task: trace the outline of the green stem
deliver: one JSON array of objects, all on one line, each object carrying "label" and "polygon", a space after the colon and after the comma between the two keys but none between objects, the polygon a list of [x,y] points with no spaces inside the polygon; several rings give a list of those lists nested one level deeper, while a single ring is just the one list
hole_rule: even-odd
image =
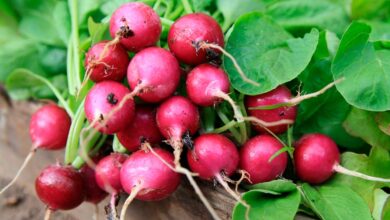
[{"label": "green stem", "polygon": [[217,10],[212,14],[212,16],[215,20],[217,18],[222,14],[221,11]]},{"label": "green stem", "polygon": [[160,17],[160,19],[163,25],[170,27],[170,26],[175,22],[171,20],[166,18]]},{"label": "green stem", "polygon": [[237,125],[237,122],[234,120],[233,120],[229,122],[223,126],[215,129],[209,133],[222,133],[232,128]]},{"label": "green stem", "polygon": [[153,8],[154,11],[157,11],[160,5],[162,0],[157,0],[154,5]]},{"label": "green stem", "polygon": [[67,142],[65,153],[65,164],[70,164],[76,158],[79,146],[80,133],[83,127],[83,126],[85,119],[84,104],[84,100],[79,107],[73,120],[70,129],[68,137]]},{"label": "green stem", "polygon": [[167,6],[166,7],[164,15],[164,18],[168,18],[168,17],[171,12],[173,7],[174,7],[174,2],[172,1],[167,2],[169,3],[165,2],[163,3]]},{"label": "green stem", "polygon": [[168,15],[170,16],[167,16],[168,18],[172,20],[176,20],[182,13],[183,9],[184,9],[182,4],[178,4],[173,12]]},{"label": "green stem", "polygon": [[[72,30],[71,33],[71,42],[68,46],[72,46],[72,51],[73,65],[70,67],[74,70],[70,73],[74,74],[73,77],[73,81],[69,83],[74,83],[70,89],[76,89],[80,88],[81,84],[81,75],[80,64],[79,43],[79,38],[78,11],[78,0],[69,0],[68,3],[70,9],[71,19]],[[73,90],[69,91],[75,92],[77,92]]]},{"label": "green stem", "polygon": [[[240,143],[243,144],[247,141],[248,138],[247,125],[245,121],[240,123],[239,124],[239,128],[241,135],[241,139]],[[242,94],[240,94],[238,101],[238,103],[240,108],[241,114],[245,117],[246,115],[244,103],[244,95]]]},{"label": "green stem", "polygon": [[189,14],[193,13],[193,11],[190,4],[188,0],[181,0],[182,5],[183,5],[185,10],[187,14]]},{"label": "green stem", "polygon": [[[219,117],[224,124],[228,124],[230,122],[228,118],[223,112],[218,109],[217,108],[217,113]],[[237,142],[240,142],[241,137],[239,132],[233,127],[232,127],[228,130],[230,131]]]},{"label": "green stem", "polygon": [[[85,149],[89,154],[87,155],[94,155],[100,148],[104,143],[107,137],[107,135],[103,135],[103,137],[100,133],[96,133],[89,143],[88,141],[86,148]],[[79,169],[83,166],[85,162],[79,154],[74,160],[73,159],[72,165],[74,168]]]},{"label": "green stem", "polygon": [[119,141],[119,140],[115,134],[113,141],[112,148],[113,146],[113,151],[115,152],[124,153],[128,153],[128,150],[124,147],[122,145]]}]

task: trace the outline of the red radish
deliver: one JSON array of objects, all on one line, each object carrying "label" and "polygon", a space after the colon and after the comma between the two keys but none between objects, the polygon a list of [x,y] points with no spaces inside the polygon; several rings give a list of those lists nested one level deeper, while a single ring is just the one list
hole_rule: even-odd
[{"label": "red radish", "polygon": [[187,132],[192,135],[199,129],[200,119],[199,112],[197,108],[191,101],[184,97],[180,96],[174,96],[162,103],[158,109],[156,117],[158,128],[159,126],[160,131],[165,138],[168,139],[171,145],[175,151],[175,165],[178,166],[179,165],[180,155],[182,151],[182,136]]},{"label": "red radish", "polygon": [[124,4],[117,9],[115,11],[112,15],[110,21],[110,33],[112,38],[116,38],[119,37],[120,42],[126,49],[131,51],[136,52],[146,47],[152,46],[156,44],[159,39],[161,32],[162,28],[160,18],[158,14],[149,6],[143,3],[139,2],[132,2]]},{"label": "red radish", "polygon": [[86,196],[85,200],[94,204],[97,204],[103,200],[107,195],[107,193],[98,186],[95,175],[95,170],[90,167],[86,164],[80,169],[80,172],[83,178],[85,187],[85,192]]},{"label": "red radish", "polygon": [[120,171],[124,162],[125,162],[128,157],[127,155],[118,153],[112,153],[99,161],[95,168],[95,173],[96,181],[99,187],[105,191],[111,194],[110,207],[111,211],[111,215],[116,219],[117,214],[116,213],[116,202],[118,194],[123,191],[123,189],[120,180]]},{"label": "red radish", "polygon": [[132,90],[136,90],[136,88],[141,88],[144,90],[138,94],[141,99],[147,102],[159,102],[171,96],[176,89],[179,83],[181,72],[178,61],[176,59],[171,53],[164,49],[156,47],[151,47],[143,50],[136,54],[131,61],[128,67],[127,74],[128,82]]},{"label": "red radish", "polygon": [[[286,86],[282,85],[269,92],[262,94],[254,96],[246,96],[245,104],[248,110],[248,114],[266,122],[275,122],[283,120],[288,120],[295,121],[297,113],[297,106],[285,106],[277,108],[266,110],[251,110],[251,107],[268,106],[286,102],[290,100],[292,96],[290,90]],[[276,134],[284,133],[288,128],[288,124],[282,124],[277,126],[267,127],[270,131]],[[254,128],[259,132],[264,133],[265,131],[263,127],[254,124]]]},{"label": "red radish", "polygon": [[241,199],[241,196],[230,188],[226,181],[231,179],[227,178],[232,175],[237,169],[239,164],[239,153],[234,143],[224,136],[219,134],[203,134],[195,139],[193,149],[192,151],[188,151],[187,158],[190,168],[193,172],[198,173],[201,179],[210,180],[215,180],[222,185],[227,192],[235,199],[247,208],[247,216],[249,211],[249,207],[247,203]]},{"label": "red radish", "polygon": [[221,101],[220,93],[228,94],[230,85],[228,76],[226,74],[222,69],[209,64],[201,64],[195,68],[188,74],[186,82],[186,86],[188,97],[196,104],[202,106],[212,106],[216,104]]},{"label": "red radish", "polygon": [[68,166],[50,165],[42,170],[40,174],[37,178],[35,182],[35,186],[36,192],[41,201],[47,205],[50,210],[67,210],[75,208],[83,202],[85,197],[85,191],[83,179],[80,173],[72,167]]},{"label": "red radish", "polygon": [[155,148],[153,153],[146,150],[140,150],[132,154],[123,165],[120,175],[123,188],[129,195],[122,209],[121,215],[120,219],[124,219],[128,205],[131,203],[134,198],[145,201],[154,201],[161,200],[171,195],[176,190],[180,183],[180,175],[167,166],[165,162],[172,166],[174,158],[172,154],[159,148]]},{"label": "red radish", "polygon": [[[118,44],[114,45],[108,45],[108,41],[103,41],[92,46],[86,54],[85,63],[85,68],[90,79],[95,82],[100,82],[106,80],[118,81],[122,81],[126,74],[127,67],[129,63],[129,59],[128,55],[126,51],[122,46]],[[107,47],[104,55],[103,53],[106,47]]]},{"label": "red radish", "polygon": [[[207,53],[205,49],[198,49],[195,45],[201,42],[205,42],[217,45],[224,48],[224,36],[220,26],[212,17],[202,13],[192,13],[184,16],[177,20],[171,27],[169,31],[168,38],[168,44],[170,49],[179,60],[187,64],[194,65],[204,63],[208,61]],[[220,54],[218,50],[209,49],[217,54]]]},{"label": "red radish", "polygon": [[[104,81],[95,85],[89,92],[86,97],[84,108],[87,118],[94,128],[105,134],[112,134],[120,131],[124,129],[132,120],[134,116],[134,103],[133,99],[128,98],[130,93],[128,89],[120,83],[112,81]],[[122,103],[122,98],[126,100]]]},{"label": "red radish", "polygon": [[32,115],[30,123],[30,136],[34,147],[49,150],[56,150],[61,149],[65,147],[71,123],[71,119],[67,113],[64,109],[54,104],[49,104],[44,106]]},{"label": "red radish", "polygon": [[157,126],[156,119],[156,109],[149,106],[145,106],[139,107],[137,107],[133,121],[129,124],[127,128],[117,133],[118,139],[123,146],[128,150],[132,152],[138,150],[144,140],[152,144],[157,144],[162,140],[162,136]]},{"label": "red radish", "polygon": [[237,149],[233,142],[224,136],[219,134],[204,134],[195,139],[194,143],[194,147],[192,151],[188,151],[187,156],[188,162],[191,170],[199,174],[199,177],[206,180],[211,180],[220,178],[221,175],[231,176],[237,169],[239,162],[239,154]]},{"label": "red radish", "polygon": [[273,180],[282,175],[286,168],[288,159],[288,156],[286,152],[281,153],[272,159],[271,159],[279,150],[283,149],[283,145],[275,138],[269,135],[259,135],[247,141],[244,146],[240,150],[240,168],[248,172],[250,177],[251,184],[255,184],[269,181]]},{"label": "red radish", "polygon": [[52,150],[58,150],[64,148],[66,144],[68,134],[70,129],[71,123],[71,119],[65,110],[55,104],[49,104],[42,107],[32,115],[30,123],[30,137],[32,141],[32,148],[30,152],[27,156],[25,160],[15,176],[10,183],[5,186],[0,192],[0,195],[9,188],[15,182],[34,155],[37,149]]},{"label": "red radish", "polygon": [[184,174],[187,178],[197,194],[214,219],[220,219],[199,188],[192,175],[187,168],[183,168],[180,164],[180,159],[183,148],[182,136],[187,133],[191,135],[195,134],[199,128],[200,120],[199,112],[196,106],[191,101],[184,97],[180,96],[174,96],[163,102],[157,110],[156,121],[162,135],[167,139],[169,143],[174,149],[174,163],[176,172]]},{"label": "red radish", "polygon": [[340,154],[336,144],[331,138],[322,134],[314,133],[305,135],[297,142],[294,153],[295,167],[298,177],[302,180],[312,184],[320,184],[326,181],[336,172],[368,180],[382,182],[390,182],[390,179],[386,179],[382,178],[369,176],[358,172],[346,169],[339,164],[340,158]]}]

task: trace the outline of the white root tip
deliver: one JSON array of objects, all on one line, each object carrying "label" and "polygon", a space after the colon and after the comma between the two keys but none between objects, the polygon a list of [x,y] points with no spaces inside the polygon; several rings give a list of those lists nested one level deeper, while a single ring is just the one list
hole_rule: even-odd
[{"label": "white root tip", "polygon": [[351,170],[348,169],[344,167],[339,164],[335,164],[333,168],[335,172],[341,173],[346,175],[355,177],[371,181],[379,182],[383,182],[387,183],[390,182],[390,179],[383,178],[370,176],[362,173]]}]

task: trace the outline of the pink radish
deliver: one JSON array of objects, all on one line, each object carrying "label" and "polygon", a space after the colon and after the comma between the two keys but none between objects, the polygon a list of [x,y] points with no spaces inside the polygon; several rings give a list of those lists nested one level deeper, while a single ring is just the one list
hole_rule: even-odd
[{"label": "pink radish", "polygon": [[[177,58],[182,62],[192,65],[197,65],[202,63],[206,63],[210,57],[207,57],[207,51],[203,49],[198,50],[194,45],[202,42],[206,42],[217,45],[223,48],[224,44],[224,38],[223,33],[219,25],[212,17],[202,13],[192,13],[184,16],[174,22],[169,31],[168,38],[168,44],[170,49]],[[219,51],[211,49],[215,54],[219,54]]]},{"label": "pink radish", "polygon": [[128,206],[134,198],[145,201],[154,201],[161,200],[171,195],[176,190],[180,183],[180,175],[167,166],[165,162],[172,166],[174,165],[173,161],[174,159],[173,155],[167,151],[158,148],[154,148],[154,154],[146,150],[140,150],[132,154],[123,165],[120,174],[121,183],[125,191],[130,194],[123,207],[121,213],[121,219],[124,219],[126,212]]},{"label": "pink radish", "polygon": [[294,153],[295,167],[298,177],[302,180],[311,184],[320,184],[326,181],[336,172],[368,180],[382,182],[390,182],[390,179],[386,179],[382,178],[369,176],[358,172],[346,169],[339,164],[340,160],[340,154],[336,144],[331,138],[322,134],[314,133],[305,135],[296,143],[296,147]]},{"label": "pink radish", "polygon": [[174,170],[179,173],[185,174],[187,178],[197,194],[214,219],[220,219],[199,188],[192,175],[188,169],[183,168],[180,164],[180,159],[183,148],[182,136],[186,134],[192,135],[196,133],[199,128],[200,122],[200,118],[198,109],[191,101],[184,97],[180,96],[174,96],[163,102],[157,110],[156,121],[162,135],[167,139],[169,144],[174,148]]},{"label": "pink radish", "polygon": [[[129,63],[129,58],[127,53],[125,49],[120,45],[106,45],[109,43],[106,41],[95,44],[92,46],[86,54],[85,63],[85,68],[90,79],[95,82],[100,82],[106,80],[118,81],[122,81],[126,74],[127,67]],[[104,55],[103,54],[105,47],[107,47]]]},{"label": "pink radish", "polygon": [[180,157],[182,150],[183,145],[182,140],[183,135],[187,132],[191,135],[195,134],[199,128],[200,120],[199,112],[196,106],[190,101],[188,99],[181,96],[174,96],[162,103],[158,109],[156,117],[157,124],[162,134],[169,142],[175,151],[175,166],[179,166],[180,162]]},{"label": "pink radish", "polygon": [[[120,83],[112,81],[104,81],[95,85],[89,92],[86,97],[84,107],[87,119],[93,127],[103,133],[108,134],[112,134],[120,131],[124,129],[132,120],[134,116],[134,102],[132,98],[128,98],[130,93],[128,89]],[[125,101],[121,103],[122,99],[125,99]]]},{"label": "pink radish", "polygon": [[200,178],[211,181],[215,180],[222,185],[227,192],[235,199],[246,207],[247,207],[247,215],[250,207],[242,200],[240,195],[229,187],[226,181],[230,180],[229,177],[237,170],[239,163],[239,153],[234,143],[224,136],[219,134],[203,134],[194,140],[193,150],[187,152],[187,158],[190,168],[193,172],[198,173]]},{"label": "pink radish", "polygon": [[235,117],[239,122],[243,122],[243,117],[241,112],[239,108],[235,103],[233,99],[228,95],[230,84],[229,79],[225,72],[222,69],[210,64],[201,64],[193,69],[187,76],[186,85],[187,93],[190,99],[196,104],[202,106],[212,106],[217,104],[222,100],[226,100],[232,106],[234,113]]},{"label": "pink radish", "polygon": [[51,165],[41,171],[35,182],[35,186],[36,192],[41,201],[47,205],[47,209],[45,219],[49,219],[51,211],[60,210],[67,210],[72,209],[80,205],[84,201],[85,195],[85,188],[84,184],[83,179],[79,172],[72,167],[69,166]]},{"label": "pink radish", "polygon": [[275,179],[283,174],[287,166],[288,156],[286,152],[283,152],[273,158],[272,157],[279,151],[283,149],[283,145],[275,138],[269,135],[258,135],[247,141],[244,146],[240,150],[240,168],[248,172],[250,179],[250,183],[253,184],[270,181]]},{"label": "pink radish", "polygon": [[30,135],[32,142],[32,148],[22,165],[19,169],[17,173],[10,183],[5,186],[0,192],[0,195],[9,188],[15,182],[34,155],[37,149],[52,150],[58,150],[64,148],[66,144],[67,138],[71,124],[71,119],[65,110],[55,104],[49,104],[42,107],[32,115],[30,123]]},{"label": "pink radish", "polygon": [[120,181],[120,171],[124,163],[128,157],[127,155],[118,153],[112,153],[99,161],[95,168],[95,175],[96,181],[99,187],[105,191],[111,194],[110,207],[112,216],[115,220],[117,215],[116,212],[116,205],[119,193],[123,191],[123,188]]},{"label": "pink radish", "polygon": [[[88,202],[92,202],[90,203],[96,204],[100,203],[107,195],[107,193],[98,186],[97,181],[95,175],[95,170],[90,167],[86,164],[80,169],[80,173],[82,176],[84,181],[86,198],[84,199]],[[96,162],[99,160],[93,160]]]},{"label": "pink radish", "polygon": [[110,33],[112,38],[119,38],[119,42],[128,50],[135,52],[139,51],[144,48],[155,45],[159,39],[161,32],[162,28],[160,19],[158,14],[149,6],[143,3],[139,2],[132,2],[124,4],[117,9],[115,11],[112,15],[110,21]]},{"label": "pink radish", "polygon": [[136,54],[131,61],[128,67],[127,74],[128,82],[132,90],[136,90],[136,88],[142,88],[143,91],[138,94],[141,99],[147,102],[160,102],[172,95],[179,83],[181,72],[178,61],[176,59],[171,53],[164,49],[156,47],[151,47],[143,50]]},{"label": "pink radish", "polygon": [[147,141],[152,144],[157,144],[162,141],[162,136],[157,126],[156,119],[156,109],[152,107],[148,106],[137,106],[137,107],[133,121],[129,124],[127,128],[117,133],[117,136],[120,142],[125,148],[131,152],[136,151],[141,145],[143,141]]},{"label": "pink radish", "polygon": [[[286,86],[282,85],[271,91],[266,93],[254,96],[246,96],[245,104],[248,110],[248,114],[266,122],[274,122],[284,120],[288,120],[295,121],[297,113],[297,106],[284,106],[272,109],[266,110],[251,110],[251,107],[254,107],[274,105],[285,102],[291,99],[292,96],[290,90]],[[284,133],[288,128],[288,124],[283,124],[266,128],[276,134]],[[254,128],[259,132],[264,133],[265,129],[262,127],[254,124]]]}]

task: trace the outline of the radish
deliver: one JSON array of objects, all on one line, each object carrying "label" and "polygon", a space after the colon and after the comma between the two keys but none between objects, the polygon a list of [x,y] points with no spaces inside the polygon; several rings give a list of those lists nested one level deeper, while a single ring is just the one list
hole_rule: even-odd
[{"label": "radish", "polygon": [[283,152],[272,158],[278,152],[283,149],[283,144],[281,143],[275,138],[269,135],[259,135],[252,138],[246,142],[244,146],[240,150],[240,168],[248,172],[249,176],[250,183],[253,184],[270,181],[275,179],[283,174],[287,166],[288,157],[286,152]]},{"label": "radish", "polygon": [[111,194],[110,207],[112,216],[115,220],[117,215],[116,212],[116,202],[119,193],[123,191],[123,189],[120,180],[120,171],[124,162],[125,162],[128,157],[127,155],[118,153],[113,153],[100,160],[95,169],[95,175],[96,181],[99,187],[105,191]]},{"label": "radish", "polygon": [[101,202],[107,195],[107,193],[98,186],[95,174],[95,170],[90,167],[86,164],[80,169],[80,173],[82,176],[84,181],[85,189],[85,195],[86,193],[85,201],[95,204],[97,204]]},{"label": "radish", "polygon": [[206,42],[217,45],[223,48],[224,44],[224,38],[223,33],[219,25],[212,17],[202,13],[192,13],[184,16],[174,22],[169,31],[168,38],[168,44],[170,49],[173,53],[181,62],[192,65],[197,65],[209,61],[209,58],[216,58],[214,57],[207,57],[207,51],[211,54],[219,55],[219,51],[212,49],[208,51],[204,49],[197,49],[194,45],[202,42]]},{"label": "radish", "polygon": [[[251,107],[255,107],[273,105],[285,102],[290,99],[292,95],[290,91],[286,86],[282,85],[271,91],[266,93],[254,96],[247,96],[245,100],[245,104],[248,109],[248,114],[266,122],[274,122],[282,120],[288,120],[295,121],[297,113],[297,106],[284,106],[272,109],[266,110],[252,110]],[[284,133],[288,128],[288,124],[282,124],[277,126],[267,127],[270,131],[276,134]],[[254,128],[259,132],[264,133],[265,129],[258,125],[254,125]]]},{"label": "radish", "polygon": [[[157,110],[156,121],[160,131],[165,138],[168,139],[168,143],[174,148],[174,170],[179,173],[185,174],[187,178],[197,194],[214,219],[220,219],[199,188],[193,177],[193,175],[188,169],[184,168],[180,165],[180,159],[183,148],[182,136],[186,134],[191,135],[196,133],[199,128],[200,122],[200,118],[198,109],[191,101],[184,97],[180,96],[174,96],[163,102]],[[153,153],[153,149],[149,148],[152,151]]]},{"label": "radish", "polygon": [[72,209],[80,205],[84,201],[85,195],[85,188],[84,184],[83,179],[80,173],[70,166],[50,165],[43,169],[35,181],[35,186],[36,192],[41,201],[47,205],[47,210],[45,215],[45,219],[49,219],[50,213],[56,210],[67,210]]},{"label": "radish", "polygon": [[100,82],[106,80],[118,81],[122,81],[126,74],[127,67],[129,63],[129,58],[127,53],[125,49],[120,45],[108,45],[105,54],[103,54],[105,48],[108,43],[107,41],[103,41],[92,46],[86,54],[85,62],[84,66],[87,71],[87,78],[89,78],[95,82]]},{"label": "radish", "polygon": [[233,99],[228,95],[230,84],[229,79],[225,72],[222,69],[209,64],[201,64],[195,68],[188,74],[186,82],[187,96],[196,104],[202,106],[214,106],[222,100],[226,100],[232,106],[234,113],[235,117],[238,122],[242,122],[243,118],[242,114],[239,108],[235,103]]},{"label": "radish", "polygon": [[5,186],[0,192],[1,195],[4,192],[15,183],[15,182],[34,155],[37,149],[52,150],[57,150],[62,149],[66,146],[67,138],[69,132],[71,123],[71,119],[65,110],[55,104],[49,104],[42,107],[32,115],[30,122],[30,137],[32,141],[32,147],[30,152],[27,156],[22,165],[19,169],[17,173],[10,183]]},{"label": "radish", "polygon": [[134,102],[129,94],[131,94],[127,88],[121,84],[117,82],[111,81],[104,81],[95,85],[89,92],[86,97],[84,108],[87,118],[91,125],[96,129],[103,133],[108,134],[112,134],[120,131],[124,129],[132,120],[134,116]]},{"label": "radish", "polygon": [[382,182],[390,182],[390,179],[386,179],[382,178],[369,176],[358,172],[346,169],[339,164],[340,158],[340,154],[336,144],[331,138],[322,134],[314,133],[305,135],[297,142],[294,153],[295,167],[298,177],[302,180],[311,184],[320,184],[326,181],[336,172],[368,180]]},{"label": "radish", "polygon": [[144,106],[138,107],[137,107],[133,121],[129,124],[127,128],[117,133],[117,137],[120,142],[125,148],[131,152],[135,151],[141,146],[142,142],[147,141],[152,144],[157,144],[162,141],[162,136],[157,126],[156,119],[156,109],[149,106]]},{"label": "radish", "polygon": [[160,102],[171,96],[176,89],[179,83],[181,72],[178,61],[176,59],[171,53],[164,49],[156,47],[151,47],[143,50],[136,54],[131,61],[128,67],[127,74],[128,82],[132,90],[142,89],[142,91],[138,94],[141,99],[147,102]]},{"label": "radish", "polygon": [[128,50],[135,52],[139,51],[144,48],[155,45],[159,39],[162,29],[160,18],[158,14],[149,6],[143,3],[139,2],[132,2],[124,4],[114,11],[111,17],[109,30],[112,38],[117,39]]},{"label": "radish", "polygon": [[162,135],[167,139],[170,144],[174,149],[175,161],[175,166],[180,166],[180,157],[182,150],[183,145],[182,140],[183,135],[187,132],[191,135],[195,134],[199,128],[200,123],[200,119],[199,112],[197,108],[191,101],[184,97],[180,96],[174,96],[162,103],[157,110],[156,121]]},{"label": "radish", "polygon": [[180,175],[167,166],[165,162],[172,166],[174,158],[172,154],[159,148],[155,148],[154,151],[159,157],[147,150],[140,150],[134,153],[126,160],[121,169],[120,176],[121,183],[124,189],[129,195],[129,196],[124,205],[121,212],[121,220],[124,220],[126,210],[128,206],[134,198],[144,201],[154,201],[161,200],[171,195],[176,190],[180,183]]},{"label": "radish", "polygon": [[246,202],[242,200],[240,195],[229,187],[226,181],[230,181],[229,177],[237,170],[239,163],[239,153],[234,143],[224,136],[219,134],[203,134],[194,140],[193,150],[187,152],[187,158],[190,169],[194,172],[199,174],[200,179],[212,181],[214,180],[221,184],[228,193],[235,199],[246,207],[249,212],[249,207]]}]

